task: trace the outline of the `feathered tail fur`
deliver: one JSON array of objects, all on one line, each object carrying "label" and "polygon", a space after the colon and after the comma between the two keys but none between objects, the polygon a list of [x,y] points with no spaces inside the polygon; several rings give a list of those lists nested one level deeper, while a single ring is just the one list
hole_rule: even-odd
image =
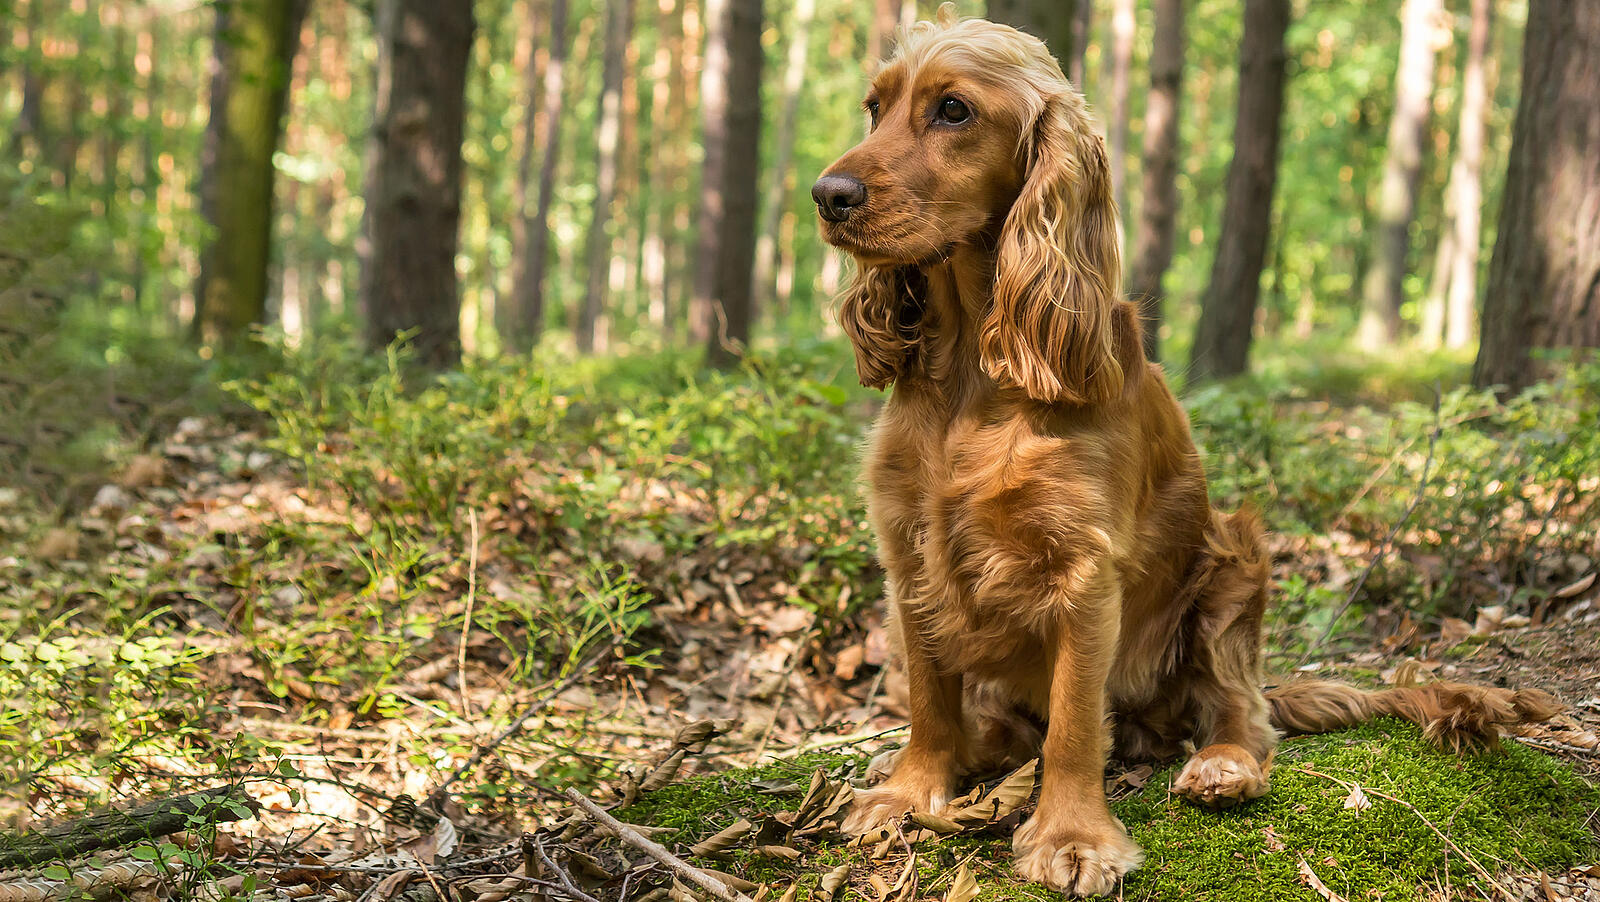
[{"label": "feathered tail fur", "polygon": [[1489,747],[1501,737],[1503,727],[1546,720],[1563,709],[1549,693],[1535,689],[1515,690],[1475,686],[1452,682],[1438,682],[1419,687],[1368,691],[1335,682],[1306,679],[1267,691],[1271,721],[1276,728],[1293,733],[1318,733],[1352,726],[1381,715],[1394,715],[1421,726],[1427,739],[1436,745],[1456,751]]}]

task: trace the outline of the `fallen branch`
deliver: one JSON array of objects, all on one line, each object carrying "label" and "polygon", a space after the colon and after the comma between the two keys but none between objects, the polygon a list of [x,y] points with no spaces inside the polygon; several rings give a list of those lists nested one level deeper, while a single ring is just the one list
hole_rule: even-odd
[{"label": "fallen branch", "polygon": [[125,811],[110,811],[81,818],[40,832],[15,835],[0,833],[0,869],[30,867],[51,861],[68,860],[95,852],[118,848],[187,830],[238,820],[252,815],[260,807],[238,786],[223,786],[159,800]]},{"label": "fallen branch", "polygon": [[563,794],[594,820],[601,824],[621,841],[633,847],[665,866],[676,875],[701,887],[723,902],[754,902],[748,896],[731,888],[720,880],[690,865],[660,845],[645,837],[632,828],[616,819],[598,805],[577,790],[569,788]]},{"label": "fallen branch", "polygon": [[528,720],[545,707],[548,701],[558,695],[591,669],[610,647],[599,650],[574,668],[564,677],[529,703],[522,712],[500,733],[487,742],[477,747],[472,755],[427,796],[425,804],[435,809],[443,802],[452,786],[475,768],[503,743],[521,730]]}]

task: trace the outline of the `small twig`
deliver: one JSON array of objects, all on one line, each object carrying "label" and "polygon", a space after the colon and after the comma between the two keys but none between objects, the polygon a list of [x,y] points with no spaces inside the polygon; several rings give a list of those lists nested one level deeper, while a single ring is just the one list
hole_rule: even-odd
[{"label": "small twig", "polygon": [[773,757],[780,759],[790,759],[814,751],[855,745],[908,730],[908,726],[902,725],[881,730],[859,732],[840,737],[817,740],[775,753]]},{"label": "small twig", "polygon": [[1488,885],[1509,898],[1516,897],[1499,884],[1481,863],[1457,844],[1417,809],[1412,803],[1370,787],[1361,787],[1355,783],[1343,780],[1302,765],[1300,768],[1303,772],[1329,780],[1348,790],[1359,787],[1364,794],[1381,798],[1402,806],[1410,811],[1416,816],[1453,851],[1469,864]]},{"label": "small twig", "polygon": [[1430,479],[1438,439],[1442,430],[1441,411],[1442,395],[1436,386],[1434,404],[1434,424],[1429,436],[1426,456],[1415,492],[1403,514],[1391,528],[1348,593],[1342,604],[1333,615],[1318,641],[1309,645],[1296,664],[1295,669],[1305,665],[1316,650],[1326,645],[1343,616],[1353,604],[1367,580],[1380,562],[1387,557],[1400,530],[1411,517],[1423,499]]},{"label": "small twig", "polygon": [[555,878],[569,895],[581,902],[599,902],[594,897],[584,892],[571,881],[570,875],[554,861],[550,857],[544,849],[541,838],[535,837],[534,842],[534,848],[539,859],[555,876]]},{"label": "small twig", "polygon": [[479,534],[475,507],[469,510],[469,527],[470,531],[468,588],[465,606],[464,622],[457,653],[458,689],[463,715],[468,717],[472,715],[468,693],[466,670],[466,656],[469,636],[471,631],[475,600]]},{"label": "small twig", "polygon": [[617,820],[602,808],[575,789],[565,789],[564,795],[593,819],[602,825],[620,840],[637,849],[668,868],[675,874],[701,887],[723,902],[753,902],[748,896],[731,888],[720,880],[688,864],[660,845],[640,834],[635,830]]},{"label": "small twig", "polygon": [[476,749],[472,755],[427,796],[426,802],[430,806],[437,807],[447,795],[450,787],[482,762],[499,746],[522,729],[526,722],[542,709],[547,701],[563,691],[581,676],[586,674],[608,649],[602,647],[547,690],[531,701],[519,716],[514,719],[503,731]]}]

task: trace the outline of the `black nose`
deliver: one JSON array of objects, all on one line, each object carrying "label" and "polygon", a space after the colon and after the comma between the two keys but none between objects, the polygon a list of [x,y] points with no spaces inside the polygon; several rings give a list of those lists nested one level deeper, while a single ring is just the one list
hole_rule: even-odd
[{"label": "black nose", "polygon": [[822,217],[831,222],[841,222],[847,219],[853,209],[865,203],[867,199],[867,189],[864,183],[851,175],[824,175],[813,185],[812,196]]}]

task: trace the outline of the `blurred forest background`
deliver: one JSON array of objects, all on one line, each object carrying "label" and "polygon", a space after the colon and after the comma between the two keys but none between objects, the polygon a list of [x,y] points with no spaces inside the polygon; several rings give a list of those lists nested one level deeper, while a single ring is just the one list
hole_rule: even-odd
[{"label": "blurred forest background", "polygon": [[[539,340],[581,352],[624,353],[672,348],[794,342],[833,333],[825,310],[846,265],[817,238],[806,187],[863,130],[858,95],[898,28],[933,11],[911,2],[700,0],[497,0],[444,4],[277,0],[206,3],[156,0],[12,0],[3,110],[8,156],[27,186],[74,202],[93,218],[86,237],[104,244],[96,276],[109,311],[216,344],[265,324],[293,342],[358,326],[380,347],[405,328],[430,359],[520,353]],[[1401,4],[1106,0],[1042,4],[965,5],[1045,36],[1105,124],[1127,236],[1131,292],[1160,302],[1164,356],[1185,364],[1200,321],[1199,371],[1230,376],[1246,368],[1242,341],[1347,340],[1370,352],[1396,347],[1472,352],[1512,139],[1527,10],[1525,2],[1414,0]],[[1254,157],[1238,210],[1224,213],[1236,140]],[[1522,384],[1502,367],[1488,380]]]},{"label": "blurred forest background", "polygon": [[[860,102],[875,61],[930,3],[893,0],[0,0],[0,712],[0,818],[13,827],[232,775],[276,814],[241,826],[258,850],[348,846],[418,798],[487,835],[545,815],[536,788],[618,777],[692,718],[721,719],[715,763],[749,763],[895,727],[878,571],[855,479],[857,447],[882,398],[859,387],[829,305],[851,266],[819,241],[808,187],[865,129]],[[1272,671],[1320,670],[1375,684],[1442,676],[1548,687],[1573,703],[1593,697],[1600,469],[1600,203],[1600,6],[1583,0],[961,0],[962,14],[988,14],[1044,36],[1104,124],[1123,218],[1127,289],[1152,324],[1151,343],[1190,412],[1218,505],[1258,507],[1273,529],[1275,599],[1267,644]],[[240,871],[196,866],[185,880],[227,880]]]}]

